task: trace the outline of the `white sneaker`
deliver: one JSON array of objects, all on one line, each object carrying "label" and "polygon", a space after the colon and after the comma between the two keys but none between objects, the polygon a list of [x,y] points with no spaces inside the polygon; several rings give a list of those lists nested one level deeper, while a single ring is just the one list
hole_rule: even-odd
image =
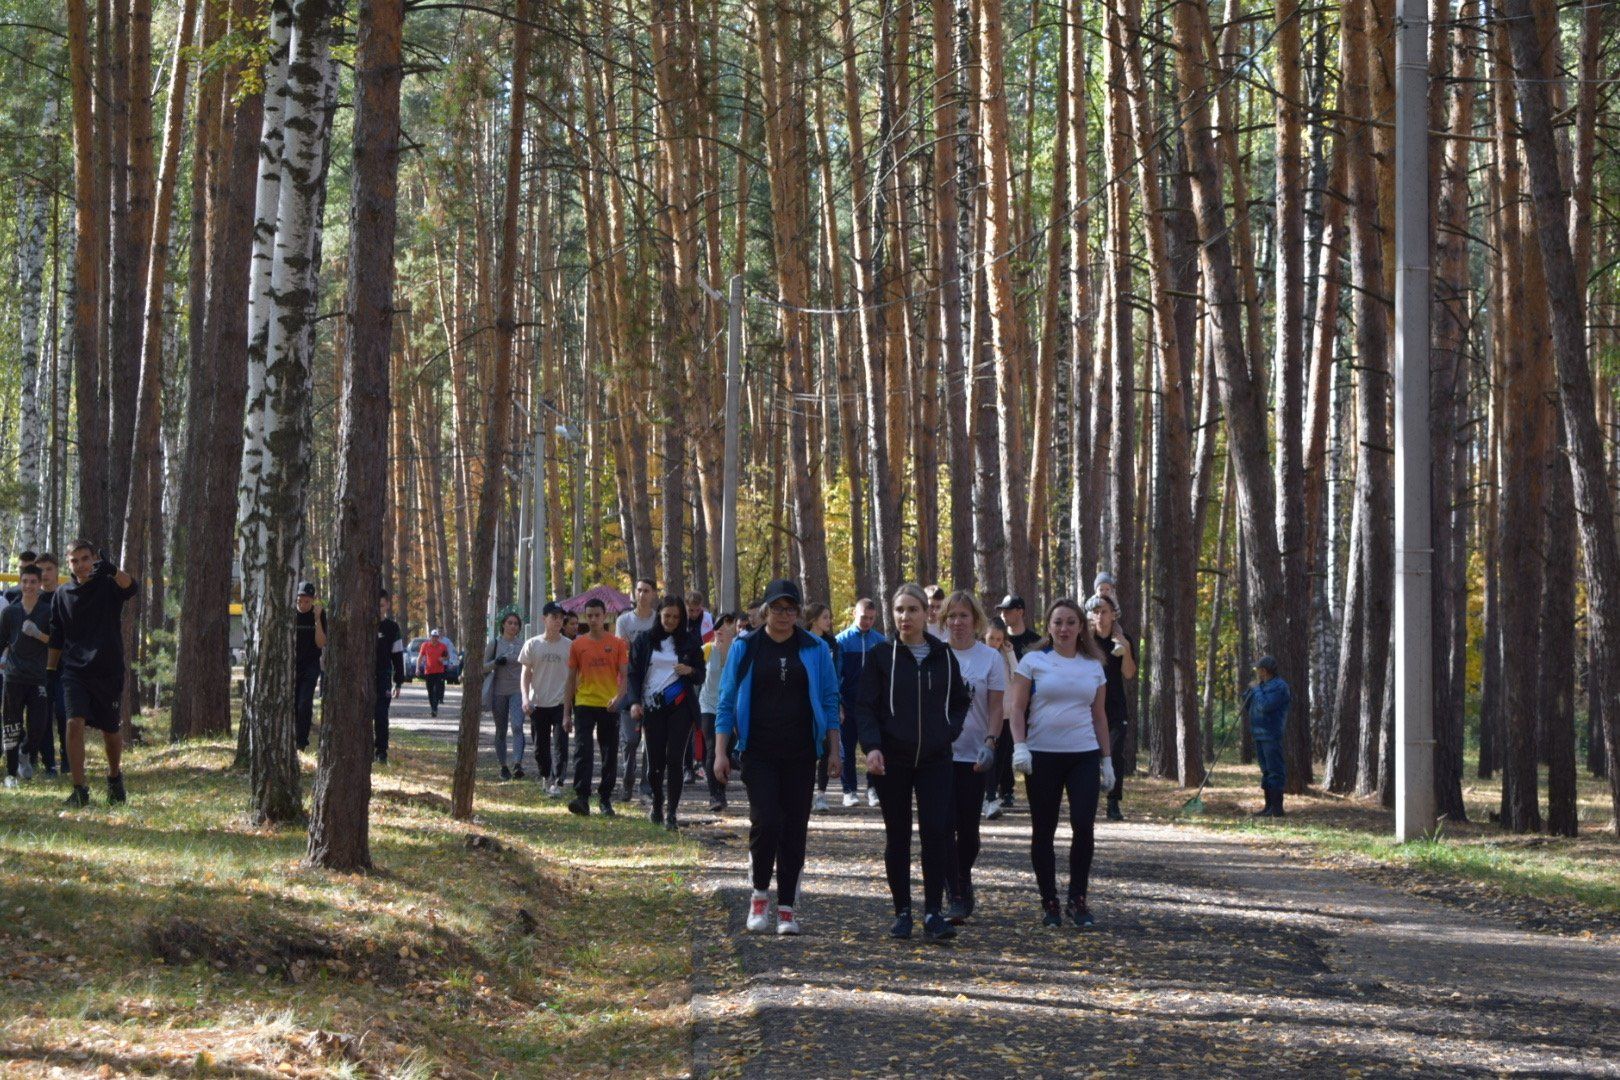
[{"label": "white sneaker", "polygon": [[880,805],[878,794],[874,787],[869,786],[867,790],[867,801],[869,806],[875,808]]},{"label": "white sneaker", "polygon": [[860,802],[860,796],[854,792],[846,792],[842,798],[842,805],[846,808],[850,808],[858,806]]},{"label": "white sneaker", "polygon": [[796,919],[794,911],[791,907],[778,907],[778,921],[776,933],[780,936],[795,936],[801,933],[800,925]]},{"label": "white sneaker", "polygon": [[35,773],[33,764],[24,756],[19,765],[19,774],[22,780],[31,780]]},{"label": "white sneaker", "polygon": [[813,798],[812,807],[812,811],[823,813],[829,811],[829,806],[827,798],[824,792],[818,791]]},{"label": "white sneaker", "polygon": [[992,797],[984,801],[983,805],[982,816],[987,820],[994,820],[1000,817],[1002,813],[1002,806],[999,798]]},{"label": "white sneaker", "polygon": [[770,925],[768,894],[761,891],[755,890],[751,895],[749,911],[746,922],[746,930],[751,933],[758,933],[767,931]]},{"label": "white sneaker", "polygon": [[16,776],[7,774],[4,780],[4,787],[9,790],[13,790],[19,788],[19,783]]},{"label": "white sneaker", "polygon": [[563,790],[561,786],[554,782],[548,786],[546,793],[551,797],[559,797],[563,794]]}]

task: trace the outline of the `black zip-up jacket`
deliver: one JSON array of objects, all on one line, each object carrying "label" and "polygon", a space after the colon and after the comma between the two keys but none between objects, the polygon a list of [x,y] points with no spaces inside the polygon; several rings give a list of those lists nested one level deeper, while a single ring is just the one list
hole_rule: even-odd
[{"label": "black zip-up jacket", "polygon": [[931,649],[920,664],[909,647],[894,638],[869,652],[852,708],[862,746],[882,749],[887,758],[909,761],[913,766],[951,759],[952,745],[960,734],[971,702],[972,693],[948,644],[931,635],[924,636]]},{"label": "black zip-up jacket", "polygon": [[698,689],[706,678],[707,665],[703,655],[701,638],[683,625],[672,634],[660,634],[655,642],[653,631],[639,634],[631,649],[627,673],[627,699],[630,704],[642,703],[646,678],[654,649],[667,637],[673,639],[677,661],[693,669],[691,674],[679,677],[688,685],[687,701],[682,707],[689,707],[696,712]]}]

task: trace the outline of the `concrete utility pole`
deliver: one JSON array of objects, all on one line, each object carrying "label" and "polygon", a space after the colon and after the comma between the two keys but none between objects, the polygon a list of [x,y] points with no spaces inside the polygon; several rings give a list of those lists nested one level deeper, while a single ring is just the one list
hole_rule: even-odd
[{"label": "concrete utility pole", "polygon": [[727,374],[725,409],[722,530],[721,543],[720,603],[722,611],[734,611],[739,608],[737,550],[737,506],[739,471],[738,452],[741,385],[741,350],[743,291],[743,278],[738,275],[731,277],[728,302]]},{"label": "concrete utility pole", "polygon": [[1395,337],[1395,541],[1396,563],[1395,630],[1395,836],[1403,842],[1431,834],[1435,825],[1433,712],[1432,565],[1431,505],[1430,360],[1431,250],[1428,103],[1427,9],[1425,0],[1399,0],[1396,34],[1395,201],[1396,260]]}]

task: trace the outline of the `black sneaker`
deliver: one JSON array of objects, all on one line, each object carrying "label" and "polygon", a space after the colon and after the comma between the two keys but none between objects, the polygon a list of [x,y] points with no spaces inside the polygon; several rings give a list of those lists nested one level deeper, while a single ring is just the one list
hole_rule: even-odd
[{"label": "black sneaker", "polygon": [[45,779],[52,780],[58,778],[59,774],[57,769],[53,766],[47,766],[43,771],[43,776]]},{"label": "black sneaker", "polygon": [[649,820],[656,824],[664,824],[664,815],[661,805],[654,804],[650,810],[649,815]]},{"label": "black sneaker", "polygon": [[897,915],[890,931],[890,936],[896,939],[911,939],[913,931],[913,920],[910,910],[908,909]]},{"label": "black sneaker", "polygon": [[1083,929],[1095,926],[1096,922],[1095,918],[1089,910],[1084,897],[1071,897],[1065,907],[1065,914],[1076,927]]},{"label": "black sneaker", "polygon": [[970,918],[972,917],[976,908],[976,899],[974,890],[972,884],[969,883],[963,886],[963,904],[965,915]]},{"label": "black sneaker", "polygon": [[954,926],[963,924],[967,918],[966,901],[960,897],[954,897],[951,902],[944,918],[947,923]]},{"label": "black sneaker", "polygon": [[567,805],[567,808],[570,813],[580,816],[588,816],[590,812],[588,801],[585,797],[579,796],[570,801]]},{"label": "black sneaker", "polygon": [[500,778],[504,781],[508,781],[512,779],[512,773],[509,767],[503,764],[500,769]]},{"label": "black sneaker", "polygon": [[613,808],[611,800],[604,798],[600,800],[599,809],[599,813],[604,816],[617,816],[616,812]]},{"label": "black sneaker", "polygon": [[512,771],[512,779],[523,779],[525,775],[523,767],[520,765],[516,765]]},{"label": "black sneaker", "polygon": [[1010,811],[1016,809],[1016,797],[1012,794],[1008,794],[1001,799],[1002,807],[1003,811]]},{"label": "black sneaker", "polygon": [[925,915],[924,926],[924,932],[925,940],[932,942],[941,942],[948,941],[956,937],[958,933],[957,929],[937,912]]},{"label": "black sneaker", "polygon": [[727,808],[727,801],[724,799],[714,799],[709,805],[710,812],[715,813],[723,813]]},{"label": "black sneaker", "polygon": [[1055,899],[1050,901],[1043,901],[1043,911],[1042,926],[1047,927],[1057,928],[1062,926],[1062,914],[1058,903]]},{"label": "black sneaker", "polygon": [[122,774],[116,777],[107,777],[107,795],[109,804],[118,804],[127,803],[127,794]]},{"label": "black sneaker", "polygon": [[663,825],[666,831],[673,833],[678,831],[679,827],[678,820],[673,810],[665,818]]},{"label": "black sneaker", "polygon": [[65,802],[68,808],[78,808],[87,807],[90,802],[88,787],[81,785],[75,785]]},{"label": "black sneaker", "polygon": [[1107,804],[1107,820],[1117,822],[1122,822],[1125,820],[1120,807],[1120,800],[1115,798],[1109,798]]}]

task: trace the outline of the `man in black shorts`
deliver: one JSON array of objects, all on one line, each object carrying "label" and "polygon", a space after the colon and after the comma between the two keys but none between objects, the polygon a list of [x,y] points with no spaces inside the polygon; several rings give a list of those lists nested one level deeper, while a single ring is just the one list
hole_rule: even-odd
[{"label": "man in black shorts", "polygon": [[76,540],[69,548],[69,566],[74,580],[53,595],[50,669],[59,670],[68,721],[68,754],[74,790],[67,800],[69,807],[84,807],[90,802],[85,780],[85,727],[101,730],[108,761],[108,802],[121,803],[127,800],[121,769],[120,707],[126,669],[120,632],[123,605],[139,593],[135,580],[101,556],[87,540]]}]

